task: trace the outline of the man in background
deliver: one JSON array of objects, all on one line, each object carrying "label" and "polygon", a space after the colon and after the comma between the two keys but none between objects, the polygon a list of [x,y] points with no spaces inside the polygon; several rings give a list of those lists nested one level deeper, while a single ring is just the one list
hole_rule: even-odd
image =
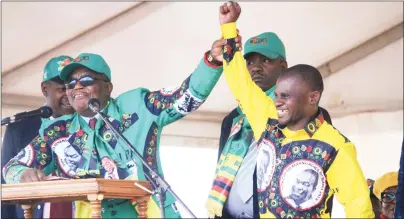
[{"label": "man in background", "polygon": [[376,218],[395,218],[394,215],[395,210],[396,206],[396,194],[398,186],[398,172],[388,172],[376,180],[373,187],[373,192],[375,195],[380,201],[382,214],[380,215],[376,215]]},{"label": "man in background", "polygon": [[[38,131],[42,123],[50,119],[56,118],[68,114],[72,114],[74,110],[69,103],[66,95],[64,83],[59,77],[59,75],[64,66],[68,64],[73,58],[66,56],[60,56],[50,59],[44,68],[43,79],[41,85],[41,89],[43,94],[46,99],[46,105],[52,108],[53,114],[51,118],[45,119],[38,117],[32,117],[11,124],[7,126],[3,140],[1,160],[2,167],[14,157],[23,149],[38,135]],[[62,203],[60,204],[52,204],[52,210],[50,213],[44,210],[44,204],[40,204],[34,208],[33,215],[34,218],[43,218],[45,212],[45,217],[50,214],[51,219],[57,217],[56,212],[64,212],[63,217],[67,218],[71,217],[71,213],[72,203]],[[20,206],[12,205],[2,205],[1,210],[2,218],[24,218],[23,210]],[[1,183],[5,183],[3,176]],[[65,210],[69,208],[71,210]]]}]

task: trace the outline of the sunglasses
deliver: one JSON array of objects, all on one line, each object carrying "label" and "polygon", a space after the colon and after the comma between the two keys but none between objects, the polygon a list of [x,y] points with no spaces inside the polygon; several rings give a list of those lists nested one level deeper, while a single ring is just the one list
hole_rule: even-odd
[{"label": "sunglasses", "polygon": [[396,201],[396,197],[395,193],[388,193],[382,192],[381,197],[382,202],[386,203],[390,203],[394,201],[395,199]]},{"label": "sunglasses", "polygon": [[65,84],[66,89],[73,89],[76,85],[78,82],[84,87],[90,86],[94,84],[96,80],[107,82],[109,82],[108,80],[104,80],[93,77],[88,75],[85,75],[78,79],[74,79],[70,81],[71,82]]}]

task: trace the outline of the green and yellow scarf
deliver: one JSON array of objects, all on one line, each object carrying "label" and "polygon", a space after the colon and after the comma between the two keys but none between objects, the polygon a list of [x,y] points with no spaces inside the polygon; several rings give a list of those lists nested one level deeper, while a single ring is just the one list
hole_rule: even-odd
[{"label": "green and yellow scarf", "polygon": [[[252,142],[253,134],[251,127],[249,123],[242,112],[239,107],[237,111],[241,114],[232,121],[236,121],[233,125],[228,139],[223,150],[216,168],[214,181],[207,200],[206,205],[208,212],[210,218],[214,218],[215,214],[221,218],[224,204],[226,201],[236,175],[247,153],[249,147]],[[266,92],[266,95],[274,99],[274,94],[275,86]]]}]

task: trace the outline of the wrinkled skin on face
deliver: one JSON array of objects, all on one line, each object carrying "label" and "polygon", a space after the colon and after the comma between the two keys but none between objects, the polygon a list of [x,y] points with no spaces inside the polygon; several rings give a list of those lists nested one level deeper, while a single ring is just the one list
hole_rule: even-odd
[{"label": "wrinkled skin on face", "polygon": [[67,96],[70,103],[77,112],[79,114],[86,117],[91,117],[96,114],[90,110],[88,106],[88,101],[93,98],[100,100],[100,105],[101,109],[105,107],[109,101],[113,86],[111,82],[108,82],[108,78],[104,74],[100,74],[83,67],[75,70],[70,74],[67,83],[75,79],[78,80],[85,76],[90,76],[96,79],[93,85],[87,86],[83,86],[79,81],[74,88],[66,90]]}]

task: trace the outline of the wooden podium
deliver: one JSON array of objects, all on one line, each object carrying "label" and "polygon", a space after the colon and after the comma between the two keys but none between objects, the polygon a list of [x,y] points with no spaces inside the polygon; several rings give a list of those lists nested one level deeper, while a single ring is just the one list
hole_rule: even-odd
[{"label": "wooden podium", "polygon": [[138,186],[144,187],[150,191],[152,187],[149,182],[128,180],[116,180],[92,178],[90,179],[80,179],[56,180],[16,184],[10,184],[2,185],[2,204],[16,204],[21,205],[24,210],[24,214],[25,218],[32,218],[32,206],[39,203],[52,202],[61,202],[82,200],[86,200],[90,202],[92,209],[92,218],[101,218],[101,201],[104,199],[133,199],[138,202],[139,218],[147,218],[146,212],[147,210],[147,202],[149,201],[151,194]]}]

